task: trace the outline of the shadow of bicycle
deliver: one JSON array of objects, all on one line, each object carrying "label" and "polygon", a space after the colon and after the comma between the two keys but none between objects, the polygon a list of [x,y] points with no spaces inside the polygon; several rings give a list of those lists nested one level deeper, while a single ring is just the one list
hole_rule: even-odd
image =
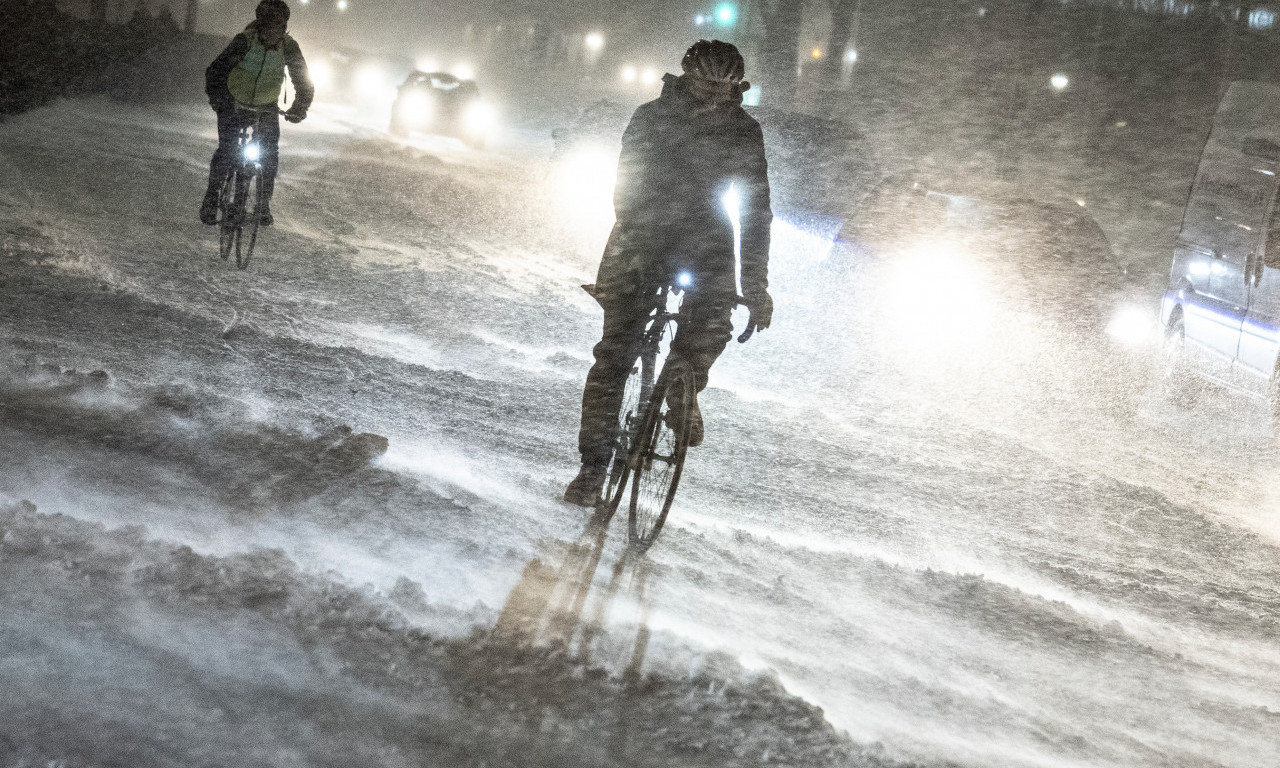
[{"label": "shadow of bicycle", "polygon": [[577,541],[553,543],[547,556],[532,559],[525,567],[519,581],[508,595],[491,635],[491,640],[510,646],[548,649],[564,654],[582,666],[617,676],[630,686],[639,682],[650,637],[648,622],[652,607],[645,597],[645,587],[652,570],[650,561],[624,544],[604,579],[599,569],[606,553],[611,515],[596,513],[589,519]]}]

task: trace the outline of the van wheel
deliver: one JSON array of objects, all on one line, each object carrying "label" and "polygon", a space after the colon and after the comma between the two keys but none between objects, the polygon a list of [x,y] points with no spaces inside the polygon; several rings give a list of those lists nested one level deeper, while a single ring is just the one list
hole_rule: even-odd
[{"label": "van wheel", "polygon": [[1173,323],[1166,334],[1163,352],[1163,391],[1166,398],[1179,406],[1192,407],[1198,398],[1199,383],[1191,369],[1186,354],[1185,327],[1180,315]]}]

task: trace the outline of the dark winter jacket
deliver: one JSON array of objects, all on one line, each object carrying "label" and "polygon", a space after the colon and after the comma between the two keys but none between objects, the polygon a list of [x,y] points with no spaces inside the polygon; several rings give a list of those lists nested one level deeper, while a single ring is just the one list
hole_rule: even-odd
[{"label": "dark winter jacket", "polygon": [[221,112],[237,103],[247,106],[263,106],[276,103],[279,98],[286,68],[296,92],[292,110],[303,113],[309,108],[315,92],[300,47],[292,37],[286,35],[275,48],[268,48],[258,39],[256,22],[251,22],[243,32],[235,36],[224,50],[206,69],[206,94],[215,110]]},{"label": "dark winter jacket", "polygon": [[695,277],[695,289],[730,295],[735,291],[734,238],[732,224],[723,202],[731,185],[737,195],[741,229],[741,274],[744,294],[760,294],[767,288],[767,268],[772,214],[762,131],[757,122],[742,109],[740,96],[710,109],[689,92],[685,78],[666,75],[660,97],[637,108],[623,136],[614,201],[616,221],[604,253],[595,289],[602,301],[612,294],[626,293],[642,285],[672,278],[678,271],[689,271]]}]

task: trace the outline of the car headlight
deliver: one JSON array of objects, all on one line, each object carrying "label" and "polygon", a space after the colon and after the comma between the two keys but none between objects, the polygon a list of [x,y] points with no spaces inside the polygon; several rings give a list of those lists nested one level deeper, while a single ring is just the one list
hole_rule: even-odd
[{"label": "car headlight", "polygon": [[1122,344],[1135,347],[1151,343],[1159,338],[1157,323],[1153,312],[1145,308],[1131,305],[1119,308],[1105,327],[1107,334]]},{"label": "car headlight", "polygon": [[879,295],[887,338],[894,347],[926,360],[942,357],[965,355],[985,342],[993,321],[993,293],[986,272],[965,248],[946,240],[926,240],[893,256],[888,264]]},{"label": "car headlight", "polygon": [[243,152],[245,160],[252,162],[257,162],[260,158],[260,147],[258,143],[254,142],[251,142],[245,145]]},{"label": "car headlight", "polygon": [[474,132],[488,132],[496,125],[497,117],[497,111],[492,105],[484,102],[477,101],[468,105],[464,114],[464,121],[467,129]]},{"label": "car headlight", "polygon": [[411,124],[422,125],[428,122],[432,116],[432,105],[425,95],[419,92],[411,92],[402,99],[399,108],[399,115],[402,121]]}]

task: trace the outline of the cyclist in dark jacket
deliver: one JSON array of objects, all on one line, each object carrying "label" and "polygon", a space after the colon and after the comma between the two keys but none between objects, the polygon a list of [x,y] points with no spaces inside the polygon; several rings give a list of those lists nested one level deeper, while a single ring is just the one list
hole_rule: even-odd
[{"label": "cyclist in dark jacket", "polygon": [[[687,283],[681,319],[671,352],[691,365],[699,392],[706,386],[709,369],[732,337],[731,315],[736,299],[734,231],[725,200],[736,198],[741,231],[741,284],[754,328],[769,327],[773,303],[767,291],[767,266],[772,216],[763,138],[759,124],[742,109],[744,62],[736,47],[726,42],[699,40],[682,58],[683,76],[666,75],[660,98],[638,107],[624,133],[614,200],[616,220],[599,267],[594,293],[605,312],[602,339],[594,348],[595,361],[584,388],[579,443],[583,466],[565,492],[565,501],[589,507],[598,503],[613,442],[625,382],[635,360],[656,288]],[[694,402],[689,445],[701,444],[704,434],[701,413]]]},{"label": "cyclist in dark jacket", "polygon": [[200,220],[206,224],[217,224],[217,198],[224,179],[235,158],[238,129],[254,120],[254,114],[238,107],[269,109],[261,118],[258,140],[262,170],[262,205],[259,222],[266,227],[273,223],[269,205],[278,166],[279,119],[275,106],[279,99],[286,69],[295,88],[295,98],[285,118],[296,124],[305,118],[315,92],[300,47],[286,32],[290,11],[284,0],[262,0],[257,7],[255,20],[236,36],[206,70],[206,95],[217,116],[219,143],[211,161],[207,189],[200,210]]}]

